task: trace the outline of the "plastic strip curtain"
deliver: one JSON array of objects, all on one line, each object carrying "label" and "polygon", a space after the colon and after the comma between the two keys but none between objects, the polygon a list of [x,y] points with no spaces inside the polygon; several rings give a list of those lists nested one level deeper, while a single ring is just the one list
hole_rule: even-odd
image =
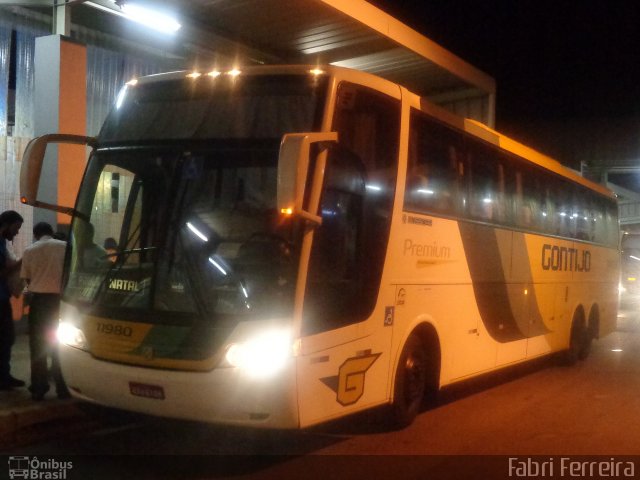
[{"label": "plastic strip curtain", "polygon": [[20,137],[32,137],[34,134],[33,123],[34,125],[34,70],[35,38],[39,36],[48,35],[47,31],[36,26],[28,25],[24,25],[16,28],[16,107],[15,136]]},{"label": "plastic strip curtain", "polygon": [[0,203],[2,210],[10,209],[18,211],[25,220],[20,234],[14,239],[13,250],[19,256],[32,241],[31,232],[33,221],[33,208],[22,205],[19,201],[19,176],[22,154],[29,140],[33,137],[34,107],[33,103],[34,93],[34,65],[35,37],[48,34],[46,28],[37,22],[32,22],[26,19],[22,19],[13,25],[16,32],[16,93],[15,126],[12,137],[0,136],[0,159],[2,164],[0,173],[1,177],[0,190],[2,194],[2,199]]},{"label": "plastic strip curtain", "polygon": [[100,127],[107,115],[116,97],[119,87],[122,83],[122,74],[124,58],[122,54],[94,46],[87,46],[87,135],[95,136],[99,133]]},{"label": "plastic strip curtain", "polygon": [[90,45],[87,48],[87,134],[92,137],[98,134],[101,126],[113,105],[120,90],[125,83],[133,78],[163,71],[163,66],[157,61],[138,58],[128,54],[117,52]]},{"label": "plastic strip curtain", "polygon": [[12,28],[10,24],[0,19],[0,136],[7,136],[8,118],[9,73],[10,65],[11,37]]}]

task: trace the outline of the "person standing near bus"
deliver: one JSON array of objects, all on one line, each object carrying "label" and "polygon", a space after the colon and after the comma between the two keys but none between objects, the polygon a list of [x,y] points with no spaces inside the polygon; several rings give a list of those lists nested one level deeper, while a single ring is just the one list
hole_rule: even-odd
[{"label": "person standing near bus", "polygon": [[28,323],[31,366],[31,384],[29,388],[34,400],[41,401],[49,390],[47,359],[51,358],[51,370],[58,398],[69,398],[70,394],[63,379],[59,363],[56,336],[59,316],[62,273],[66,248],[66,242],[52,238],[54,233],[51,225],[45,222],[40,222],[33,227],[35,242],[25,250],[23,257],[21,275],[26,280],[31,297]]},{"label": "person standing near bus", "polygon": [[6,242],[12,240],[18,234],[23,222],[22,216],[13,210],[8,210],[0,214],[0,390],[9,390],[15,387],[21,387],[25,385],[24,381],[14,378],[10,373],[11,350],[15,340],[15,330],[10,300],[11,296],[11,289],[9,285],[9,278],[14,272],[19,271],[21,262],[14,259],[7,249]]}]

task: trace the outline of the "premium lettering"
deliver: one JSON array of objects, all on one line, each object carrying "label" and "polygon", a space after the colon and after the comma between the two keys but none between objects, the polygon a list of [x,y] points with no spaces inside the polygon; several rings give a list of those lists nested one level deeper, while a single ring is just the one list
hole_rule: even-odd
[{"label": "premium lettering", "polygon": [[444,246],[440,246],[436,241],[431,244],[419,244],[415,243],[410,239],[406,239],[404,242],[404,255],[408,255],[418,257],[440,258],[447,259],[451,257],[451,248]]}]

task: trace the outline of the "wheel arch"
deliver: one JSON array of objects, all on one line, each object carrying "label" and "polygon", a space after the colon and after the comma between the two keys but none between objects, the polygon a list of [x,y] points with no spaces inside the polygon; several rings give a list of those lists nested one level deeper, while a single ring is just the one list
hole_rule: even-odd
[{"label": "wheel arch", "polygon": [[427,387],[438,389],[440,388],[440,380],[442,368],[442,350],[440,340],[440,336],[436,327],[433,322],[426,318],[423,318],[416,321],[412,328],[407,328],[401,342],[397,344],[394,355],[392,368],[389,370],[393,373],[390,382],[390,391],[389,400],[393,401],[395,383],[398,364],[403,349],[409,338],[414,334],[419,337],[427,353],[430,364],[432,367],[432,377],[429,378]]}]

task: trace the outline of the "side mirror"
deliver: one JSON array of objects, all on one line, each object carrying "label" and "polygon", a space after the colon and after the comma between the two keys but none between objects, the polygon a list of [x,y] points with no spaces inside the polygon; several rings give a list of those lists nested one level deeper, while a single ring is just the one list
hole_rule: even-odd
[{"label": "side mirror", "polygon": [[277,198],[278,210],[289,215],[298,215],[317,225],[321,224],[321,217],[317,215],[317,208],[324,175],[324,167],[317,169],[310,184],[311,190],[309,206],[305,208],[304,203],[310,160],[310,144],[319,143],[323,149],[328,148],[328,144],[337,142],[338,138],[337,132],[312,132],[306,133],[287,134],[283,136],[280,148],[278,167],[278,185]]},{"label": "side mirror", "polygon": [[62,143],[84,145],[95,148],[96,144],[96,138],[67,134],[48,134],[36,138],[30,141],[27,146],[23,155],[20,177],[20,199],[23,204],[34,206],[69,214],[73,214],[73,208],[69,207],[64,207],[39,201],[37,196],[45,153],[48,145],[54,143]]}]

